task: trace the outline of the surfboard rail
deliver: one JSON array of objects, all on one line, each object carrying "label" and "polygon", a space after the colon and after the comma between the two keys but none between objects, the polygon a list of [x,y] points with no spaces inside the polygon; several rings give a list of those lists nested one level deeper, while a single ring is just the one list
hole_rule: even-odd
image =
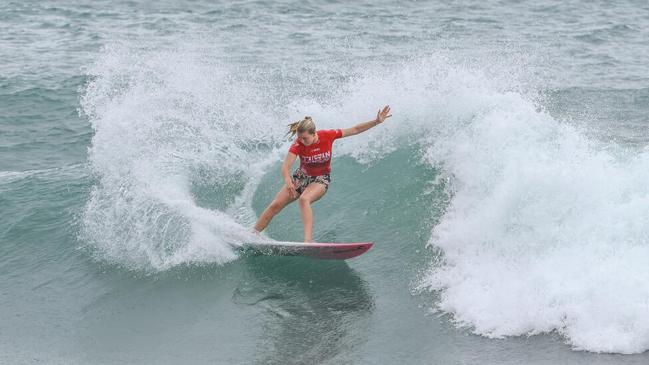
[{"label": "surfboard rail", "polygon": [[341,243],[321,243],[319,242],[309,243],[282,241],[270,241],[266,242],[245,243],[240,247],[245,251],[252,251],[256,253],[264,255],[283,256],[298,256],[309,257],[318,259],[339,260],[346,260],[360,255],[366,252],[373,247],[373,242]]}]

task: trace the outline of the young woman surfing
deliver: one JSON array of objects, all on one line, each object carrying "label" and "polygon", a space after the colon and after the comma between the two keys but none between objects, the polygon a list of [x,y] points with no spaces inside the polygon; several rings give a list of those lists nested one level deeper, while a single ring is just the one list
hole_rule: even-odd
[{"label": "young woman surfing", "polygon": [[[304,227],[304,242],[312,242],[313,215],[311,205],[325,194],[331,181],[330,176],[330,164],[332,156],[332,144],[336,139],[355,135],[365,131],[381,123],[391,116],[389,106],[385,106],[382,110],[378,111],[376,119],[344,129],[317,130],[312,118],[308,116],[302,120],[289,125],[291,137],[297,134],[297,139],[290,147],[282,167],[282,174],[285,184],[261,215],[255,225],[253,230],[260,232],[265,229],[275,215],[279,213],[287,204],[299,199],[301,215]],[[289,170],[298,156],[300,157],[300,167],[290,176]]]}]

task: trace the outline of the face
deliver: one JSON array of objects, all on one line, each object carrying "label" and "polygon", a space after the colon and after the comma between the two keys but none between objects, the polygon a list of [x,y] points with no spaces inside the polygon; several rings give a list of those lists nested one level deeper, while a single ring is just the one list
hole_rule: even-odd
[{"label": "face", "polygon": [[309,134],[311,133],[304,131],[306,132],[299,133],[298,136],[298,140],[302,142],[304,145],[308,146],[315,142],[316,135],[314,134]]}]

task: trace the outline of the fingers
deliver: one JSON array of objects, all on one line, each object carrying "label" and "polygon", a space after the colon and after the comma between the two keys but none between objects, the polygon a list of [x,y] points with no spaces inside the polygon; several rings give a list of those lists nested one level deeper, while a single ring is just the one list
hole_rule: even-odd
[{"label": "fingers", "polygon": [[297,194],[295,186],[295,183],[294,181],[290,184],[286,183],[286,189],[288,190],[290,198],[294,198],[298,195]]},{"label": "fingers", "polygon": [[390,113],[390,107],[391,106],[387,105],[382,109],[384,110],[379,109],[379,110],[377,113],[377,119],[382,122],[383,120],[388,118],[392,116]]}]

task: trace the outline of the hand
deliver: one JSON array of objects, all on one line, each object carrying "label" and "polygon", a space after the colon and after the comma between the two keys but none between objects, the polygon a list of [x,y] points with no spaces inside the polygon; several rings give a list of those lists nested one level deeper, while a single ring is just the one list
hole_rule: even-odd
[{"label": "hand", "polygon": [[377,119],[378,123],[382,123],[384,120],[392,116],[391,115],[390,113],[389,115],[390,109],[389,105],[386,105],[383,109],[378,111],[376,121]]},{"label": "hand", "polygon": [[292,180],[287,180],[285,183],[286,186],[289,192],[290,197],[293,198],[297,198],[298,196],[296,189],[295,184]]}]

